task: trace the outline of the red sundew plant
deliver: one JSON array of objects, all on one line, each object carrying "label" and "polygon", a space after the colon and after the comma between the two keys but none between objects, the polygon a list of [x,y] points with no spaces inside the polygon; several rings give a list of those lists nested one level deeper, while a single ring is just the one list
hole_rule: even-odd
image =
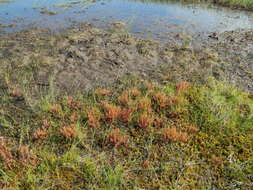
[{"label": "red sundew plant", "polygon": [[87,121],[88,125],[95,128],[100,126],[100,112],[97,110],[93,108],[89,110],[87,110],[87,115],[88,119]]},{"label": "red sundew plant", "polygon": [[67,99],[67,105],[71,108],[76,109],[80,109],[82,106],[83,105],[79,102],[74,100],[74,98],[70,96],[68,96]]},{"label": "red sundew plant", "polygon": [[75,139],[76,137],[76,128],[75,130],[74,126],[63,126],[63,128],[62,126],[60,130],[61,136],[62,134],[65,138],[70,139]]},{"label": "red sundew plant", "polygon": [[36,156],[32,154],[30,150],[29,151],[29,147],[25,145],[21,145],[18,150],[19,159],[21,162],[21,163],[25,164],[29,164],[36,165],[38,162],[38,160]]},{"label": "red sundew plant", "polygon": [[133,88],[129,90],[129,91],[131,95],[131,96],[135,98],[140,96],[141,94],[141,93],[138,89],[137,87],[133,87]]},{"label": "red sundew plant", "polygon": [[159,128],[163,126],[164,122],[164,119],[159,117],[156,117],[154,120],[153,124],[154,126]]},{"label": "red sundew plant", "polygon": [[79,118],[79,115],[77,113],[73,113],[70,117],[71,118],[69,118],[72,123],[77,122]]},{"label": "red sundew plant", "polygon": [[190,87],[190,83],[188,82],[180,82],[176,84],[176,92],[179,93],[184,92]]},{"label": "red sundew plant", "polygon": [[159,106],[161,108],[165,108],[168,104],[168,97],[164,94],[160,92],[159,92],[157,93],[153,96],[153,97],[156,102]]},{"label": "red sundew plant", "polygon": [[50,128],[51,126],[51,125],[48,120],[44,119],[46,120],[43,120],[42,127],[46,129]]},{"label": "red sundew plant", "polygon": [[107,96],[112,94],[113,93],[109,90],[105,89],[98,88],[100,89],[96,89],[95,92],[96,95]]},{"label": "red sundew plant", "polygon": [[121,108],[117,106],[106,103],[103,103],[102,106],[105,110],[105,116],[109,123],[111,123],[115,121],[121,114]]},{"label": "red sundew plant", "polygon": [[150,112],[152,111],[151,102],[151,100],[147,97],[143,97],[145,98],[141,98],[138,103],[138,109],[145,111]]},{"label": "red sundew plant", "polygon": [[186,125],[186,128],[189,133],[196,133],[198,130],[198,128],[194,125]]},{"label": "red sundew plant", "polygon": [[13,168],[15,160],[14,159],[11,153],[7,148],[7,145],[4,139],[2,137],[0,140],[0,158],[3,160],[5,168],[9,169]]},{"label": "red sundew plant", "polygon": [[129,95],[127,91],[125,91],[118,97],[118,101],[122,104],[126,106],[129,106],[131,101],[129,97]]},{"label": "red sundew plant", "polygon": [[62,110],[62,109],[61,105],[57,104],[53,104],[55,105],[51,105],[49,108],[49,112],[53,113],[54,114],[59,114]]},{"label": "red sundew plant", "polygon": [[120,116],[122,121],[126,123],[130,122],[132,118],[131,119],[133,111],[133,110],[129,108],[123,108],[125,109],[121,109],[121,111]]},{"label": "red sundew plant", "polygon": [[42,140],[47,138],[48,136],[48,132],[46,130],[42,129],[37,129],[33,134],[33,139],[36,140]]},{"label": "red sundew plant", "polygon": [[126,146],[128,142],[128,137],[124,135],[122,135],[120,130],[121,129],[117,128],[115,129],[114,129],[109,133],[107,139],[108,137],[108,142],[116,147],[122,146]]},{"label": "red sundew plant", "polygon": [[178,131],[175,127],[171,127],[173,128],[164,128],[162,132],[162,135],[164,139],[169,141],[172,142],[181,142],[185,143],[187,142],[189,138],[188,139],[188,134],[185,132]]},{"label": "red sundew plant", "polygon": [[143,113],[143,115],[142,113],[138,119],[137,123],[140,128],[146,128],[152,124],[153,120],[151,115],[146,113]]}]

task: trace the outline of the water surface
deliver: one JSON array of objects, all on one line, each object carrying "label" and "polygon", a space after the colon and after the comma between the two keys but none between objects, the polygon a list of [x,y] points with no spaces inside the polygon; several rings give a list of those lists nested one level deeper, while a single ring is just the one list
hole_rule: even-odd
[{"label": "water surface", "polygon": [[97,1],[91,0],[0,0],[0,30],[3,32],[9,32],[18,31],[34,27],[46,27],[56,31],[60,31],[81,22],[87,21],[91,22],[100,27],[108,28],[112,22],[121,21],[127,23],[126,28],[131,32],[139,36],[154,38],[160,40],[165,40],[169,39],[170,34],[186,32],[194,35],[207,34],[213,32],[221,32],[229,30],[244,29],[248,29],[253,27],[253,15],[251,12],[239,11],[202,4],[184,4],[177,2],[162,0],[101,0]]}]

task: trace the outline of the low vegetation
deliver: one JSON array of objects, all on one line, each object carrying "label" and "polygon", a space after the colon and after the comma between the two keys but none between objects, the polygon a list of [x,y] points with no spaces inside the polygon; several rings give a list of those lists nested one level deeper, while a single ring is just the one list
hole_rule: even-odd
[{"label": "low vegetation", "polygon": [[[211,2],[215,4],[227,6],[234,8],[237,8],[249,10],[253,10],[253,1],[251,0],[193,0],[195,2],[197,1],[201,2],[205,1],[203,2]],[[189,1],[187,0],[182,0],[185,1]],[[191,0],[189,0],[191,1],[193,1]]]},{"label": "low vegetation", "polygon": [[37,108],[32,110],[25,103],[20,90],[3,89],[0,98],[1,105],[0,112],[0,189],[65,189],[173,189],[183,190],[204,189],[253,189],[253,95],[223,83],[210,79],[207,85],[196,85],[186,82],[174,83],[166,80],[160,85],[150,82],[133,79],[117,83],[113,88],[99,88],[91,92],[70,97],[63,97],[53,102],[43,99]]}]

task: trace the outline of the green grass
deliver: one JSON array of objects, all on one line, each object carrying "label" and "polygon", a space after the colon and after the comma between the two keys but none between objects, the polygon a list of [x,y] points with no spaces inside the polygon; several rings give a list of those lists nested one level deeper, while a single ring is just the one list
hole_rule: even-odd
[{"label": "green grass", "polygon": [[104,189],[112,190],[121,189],[233,189],[252,189],[253,157],[253,103],[252,94],[239,90],[224,83],[215,81],[210,79],[208,85],[198,86],[184,82],[175,84],[168,81],[161,85],[134,79],[118,83],[114,88],[101,89],[74,97],[62,97],[54,102],[42,101],[38,109],[32,111],[14,92],[0,96],[1,109],[0,124],[1,139],[0,150],[0,185],[1,189]]}]

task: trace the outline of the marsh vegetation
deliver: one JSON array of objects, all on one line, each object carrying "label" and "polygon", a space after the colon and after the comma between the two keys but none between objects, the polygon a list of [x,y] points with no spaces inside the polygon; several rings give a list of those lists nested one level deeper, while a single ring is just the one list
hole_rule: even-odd
[{"label": "marsh vegetation", "polygon": [[[128,190],[154,189],[161,190],[193,190],[197,189],[232,190],[236,189],[249,190],[253,189],[253,50],[253,32],[251,28],[232,29],[228,27],[222,31],[196,33],[192,36],[185,33],[169,33],[167,43],[134,36],[129,29],[128,23],[110,20],[109,29],[99,29],[89,22],[83,22],[59,34],[45,28],[34,28],[19,32],[8,32],[0,35],[0,189],[7,190],[13,189],[22,190],[77,190],[81,189]],[[233,3],[233,7],[237,7],[239,1],[214,1],[221,4]],[[247,0],[240,6],[248,9],[251,5]],[[46,17],[57,17],[55,13]],[[165,1],[160,1],[159,7]],[[144,7],[150,4],[140,4]],[[252,24],[250,18],[247,23]],[[249,18],[250,16],[235,19]]]}]

